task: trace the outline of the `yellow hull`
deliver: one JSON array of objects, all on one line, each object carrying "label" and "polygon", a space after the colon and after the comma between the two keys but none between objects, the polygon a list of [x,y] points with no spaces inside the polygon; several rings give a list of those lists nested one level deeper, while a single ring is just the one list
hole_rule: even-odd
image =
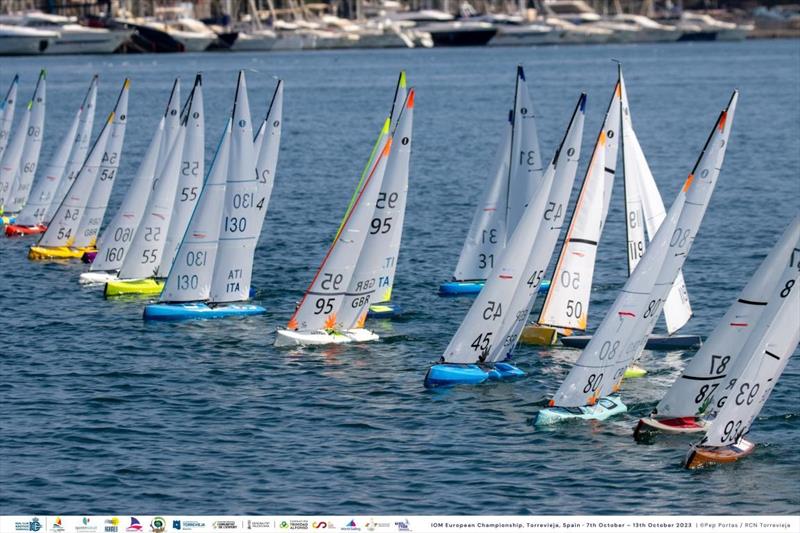
[{"label": "yellow hull", "polygon": [[69,259],[81,259],[81,258],[85,252],[96,251],[93,247],[81,248],[57,247],[31,246],[28,255],[28,259],[33,260]]},{"label": "yellow hull", "polygon": [[643,368],[636,365],[632,365],[626,369],[624,374],[624,378],[628,379],[633,378],[639,378],[643,377],[647,374],[647,370]]},{"label": "yellow hull", "polygon": [[132,295],[159,296],[163,289],[164,283],[165,282],[151,278],[144,279],[122,280],[113,280],[106,283],[104,294],[106,298],[110,297]]},{"label": "yellow hull", "polygon": [[540,326],[536,324],[529,324],[524,327],[519,342],[523,344],[545,346],[555,345],[558,340],[558,331],[554,328],[544,326]]}]

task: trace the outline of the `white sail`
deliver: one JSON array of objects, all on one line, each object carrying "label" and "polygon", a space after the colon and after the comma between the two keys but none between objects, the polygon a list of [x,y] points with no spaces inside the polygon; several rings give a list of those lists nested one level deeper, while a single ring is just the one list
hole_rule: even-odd
[{"label": "white sail", "polygon": [[[645,228],[650,239],[652,239],[666,215],[663,201],[633,127],[624,80],[620,71],[623,144],[623,160],[626,203],[626,216],[628,232],[628,250],[629,272],[633,270],[647,246],[644,237]],[[692,311],[682,271],[680,271],[664,305],[664,312],[668,333],[672,334],[686,324],[692,315]]]},{"label": "white sail", "polygon": [[233,112],[230,153],[221,226],[219,233],[219,241],[212,278],[210,300],[215,303],[249,300],[249,293],[254,253],[261,227],[257,220],[262,220],[268,205],[261,201],[254,152],[251,116],[244,72],[240,70]]},{"label": "white sail", "polygon": [[166,277],[168,273],[186,229],[202,187],[205,174],[204,148],[205,144],[204,129],[204,112],[201,75],[197,74],[190,106],[187,111],[186,137],[184,142],[181,166],[174,207],[164,247],[163,256],[157,271],[157,277]]},{"label": "white sail", "polygon": [[513,117],[514,125],[508,189],[507,214],[507,225],[509,232],[513,232],[535,190],[540,186],[543,176],[543,167],[533,106],[522,66],[518,65],[517,73],[514,113]]},{"label": "white sail", "polygon": [[91,142],[93,125],[95,113],[98,83],[98,76],[94,75],[92,79],[85,104],[82,110],[78,131],[73,144],[64,174],[60,181],[56,192],[51,201],[44,219],[51,220],[81,169],[87,157]]},{"label": "white sail", "polygon": [[573,216],[563,243],[560,256],[552,277],[553,281],[544,303],[538,320],[538,324],[556,327],[582,330],[586,329],[589,304],[597,249],[602,222],[605,179],[605,150],[606,134],[604,129],[599,135],[580,193],[575,206]]},{"label": "white sail", "polygon": [[610,205],[611,196],[613,191],[619,147],[621,137],[620,124],[621,82],[618,80],[616,85],[607,110],[604,122],[605,142],[605,170],[603,210],[602,212],[600,232],[601,236],[606,221]]},{"label": "white sail", "polygon": [[97,253],[90,267],[91,272],[106,272],[119,270],[123,262],[125,255],[133,240],[136,230],[141,222],[154,182],[158,155],[163,139],[165,123],[165,117],[162,117],[142,159],[136,174],[131,182],[118,210],[96,243]]},{"label": "white sail", "polygon": [[254,217],[256,239],[260,237],[268,205],[270,201],[278,159],[281,139],[283,108],[283,81],[279,80],[275,90],[266,116],[260,129],[261,139],[257,150],[253,150],[256,163],[257,185],[257,198],[256,205],[260,214]]},{"label": "white sail", "polygon": [[231,137],[231,120],[228,120],[213,160],[205,183],[185,235],[181,244],[159,300],[163,302],[180,302],[203,301],[209,299],[211,292],[212,276],[217,253],[221,219],[225,200],[226,178],[228,172]]},{"label": "white sail", "polygon": [[176,78],[173,83],[164,116],[165,123],[156,165],[155,175],[159,177],[171,149],[178,135],[179,130],[181,126],[181,88],[180,79]]},{"label": "white sail", "polygon": [[730,381],[723,393],[727,394],[727,398],[700,444],[708,446],[725,446],[737,443],[749,430],[751,425],[762,409],[800,340],[800,276],[797,253],[793,255],[781,278],[786,283],[777,285],[772,292],[767,306],[739,356],[742,368]]},{"label": "white sail", "polygon": [[372,169],[367,175],[363,185],[325,257],[287,326],[289,330],[312,331],[326,329],[342,330],[343,326],[337,317],[345,292],[348,287],[368,232],[384,176],[388,157],[391,149],[392,138],[388,137],[381,150]]},{"label": "white sail", "polygon": [[511,150],[512,125],[510,121],[505,128],[490,178],[486,183],[485,188],[481,196],[481,202],[475,210],[470,228],[462,248],[453,278],[462,281],[487,279],[495,264],[495,258],[499,256],[505,246],[509,233],[506,223],[506,219],[508,195],[507,190],[508,184],[507,177],[509,170],[509,154]]},{"label": "white sail", "polygon": [[43,223],[51,203],[63,176],[72,147],[79,129],[80,119],[86,105],[89,92],[88,92],[76,113],[71,124],[38,181],[34,185],[29,200],[16,219],[16,223],[20,225],[33,226]]},{"label": "white sail", "polygon": [[393,110],[399,121],[393,134],[394,142],[387,161],[383,182],[377,198],[373,215],[362,250],[342,303],[339,318],[345,329],[356,327],[363,327],[369,306],[375,299],[374,294],[384,295],[386,301],[391,292],[391,283],[389,275],[393,276],[399,249],[400,240],[398,236],[402,232],[404,200],[407,193],[409,161],[412,136],[414,93],[413,88],[408,94],[403,106]]},{"label": "white sail", "polygon": [[53,247],[71,246],[74,241],[76,232],[98,174],[105,148],[111,133],[111,123],[114,117],[113,111],[109,116],[78,174],[61,203],[57,208],[55,214],[48,224],[48,228],[38,242],[38,246]]},{"label": "white sail", "polygon": [[18,87],[19,76],[15,75],[3,100],[0,104],[0,162],[9,141],[15,110],[16,99]]},{"label": "white sail", "polygon": [[[566,211],[578,168],[585,116],[586,95],[582,95],[575,112],[569,129],[550,167],[554,175],[548,191],[542,190],[533,194],[546,197],[547,203],[538,213],[540,221],[537,227],[525,225],[523,231],[535,232],[535,240],[532,248],[529,252],[519,284],[503,320],[504,337],[502,343],[496,343],[487,361],[495,362],[510,358],[524,328],[539,292],[539,286],[549,265],[563,225],[566,218]],[[595,163],[601,167],[605,153],[602,149],[597,151]]]},{"label": "white sail", "polygon": [[73,246],[79,248],[94,247],[105,215],[122,154],[127,121],[130,80],[126,79],[114,109],[114,119],[111,126],[111,133],[104,152],[96,181],[77,230]]},{"label": "white sail", "polygon": [[800,262],[800,215],[797,215],[761,264],[700,349],[694,356],[653,412],[654,416],[670,418],[698,416],[724,404],[717,399],[721,392],[720,386],[728,375],[735,376],[734,366],[742,355],[741,350],[747,342],[770,300],[770,296],[776,286],[784,287],[792,278],[781,278],[781,272],[785,270],[785,265]]},{"label": "white sail", "polygon": [[22,153],[18,173],[13,187],[4,207],[5,211],[17,213],[24,207],[30,194],[41,150],[44,131],[46,100],[46,81],[45,70],[41,71],[30,105],[30,118],[24,147]]},{"label": "white sail", "polygon": [[727,109],[721,113],[694,168],[646,252],[569,374],[556,393],[552,403],[564,407],[574,407],[594,404],[597,399],[617,391],[625,370],[641,353],[660,313],[663,304],[678,272],[686,259],[703,217],[721,167],[733,119],[738,93],[734,92]]},{"label": "white sail", "polygon": [[[555,186],[555,178],[561,166],[572,166],[572,160],[579,152],[584,120],[585,95],[581,95],[562,143],[544,175],[539,189],[532,197],[518,225],[519,231],[514,231],[506,246],[499,255],[497,267],[492,270],[488,279],[443,354],[442,361],[449,363],[472,363],[488,361],[504,348],[511,349],[516,341],[506,342],[509,334],[516,326],[515,319],[526,319],[530,292],[526,289],[534,287],[537,291],[544,272],[539,272],[538,276],[529,274],[532,252],[538,239],[539,229],[554,224],[556,212],[555,205],[550,205],[550,196]],[[523,308],[521,317],[515,315],[512,309],[516,300],[517,307]],[[563,220],[563,204],[558,217]]]},{"label": "white sail", "polygon": [[31,109],[32,103],[29,103],[26,109],[24,110],[16,128],[13,133],[0,163],[0,214],[5,210],[4,206],[11,203],[11,198],[12,190],[19,172],[21,160],[27,137],[27,133],[31,116]]},{"label": "white sail", "polygon": [[490,176],[481,197],[481,203],[477,206],[454,273],[454,279],[463,281],[486,279],[494,266],[496,260],[517,224],[533,192],[542,182],[542,164],[534,113],[523,69],[518,65],[516,80],[514,106],[509,113],[509,122],[504,133]]}]

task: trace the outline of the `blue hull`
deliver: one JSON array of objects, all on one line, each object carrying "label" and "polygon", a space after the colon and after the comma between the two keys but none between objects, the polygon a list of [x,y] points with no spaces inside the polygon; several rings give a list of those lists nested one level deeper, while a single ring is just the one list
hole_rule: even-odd
[{"label": "blue hull", "polygon": [[[453,281],[444,283],[439,286],[439,296],[445,296],[474,295],[479,293],[485,284],[485,281],[481,280],[475,281]],[[539,293],[544,294],[549,290],[550,284],[550,280],[543,280],[539,287]]]},{"label": "blue hull", "polygon": [[433,365],[427,372],[424,383],[426,388],[444,387],[458,385],[474,385],[489,381],[501,381],[524,376],[525,372],[510,363],[497,363],[491,368],[484,368],[475,364],[445,364]]},{"label": "blue hull", "polygon": [[143,316],[144,320],[176,321],[198,319],[210,319],[255,315],[265,313],[266,309],[260,306],[251,304],[231,304],[214,307],[210,307],[204,303],[150,304],[145,307]]},{"label": "blue hull", "polygon": [[[702,338],[698,335],[677,335],[671,336],[654,334],[650,336],[646,341],[645,349],[652,350],[661,350],[665,351],[697,348],[702,345]],[[567,347],[578,348],[582,349],[586,347],[591,339],[590,335],[573,335],[560,337],[561,343]]]},{"label": "blue hull", "polygon": [[369,307],[367,318],[389,319],[399,317],[402,313],[402,308],[398,305],[387,301],[386,303],[374,304]]}]

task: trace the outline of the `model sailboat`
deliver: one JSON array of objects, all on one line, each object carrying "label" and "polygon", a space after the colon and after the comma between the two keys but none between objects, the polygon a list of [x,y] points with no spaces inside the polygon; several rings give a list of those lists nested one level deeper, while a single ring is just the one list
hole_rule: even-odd
[{"label": "model sailboat", "polygon": [[[616,165],[619,133],[621,132],[626,214],[626,226],[628,233],[628,273],[632,272],[645,250],[645,225],[651,240],[665,216],[663,202],[632,126],[626,90],[620,66],[617,81],[603,127],[606,134],[605,181],[598,171],[596,176],[586,175],[572,219],[553,277],[557,281],[549,292],[536,323],[525,328],[521,342],[544,345],[555,344],[561,333],[561,342],[566,346],[582,348],[588,344],[590,336],[573,333],[586,330],[597,245],[606,221]],[[647,342],[647,349],[665,349],[688,348],[701,343],[698,335],[672,336],[692,315],[682,273],[680,273],[663,309],[669,335],[651,335]],[[645,371],[640,368],[634,375],[644,375]],[[629,371],[627,378],[634,374]]]},{"label": "model sailboat", "polygon": [[689,175],[647,251],[633,272],[602,322],[550,403],[550,407],[539,411],[535,420],[535,425],[547,425],[570,419],[604,419],[627,410],[617,394],[626,368],[640,356],[678,273],[684,263],[701,223],[715,186],[724,157],[733,120],[738,93],[734,92],[728,106],[720,115],[693,170]]},{"label": "model sailboat", "polygon": [[445,351],[439,363],[429,368],[424,381],[426,387],[436,387],[460,384],[476,384],[491,380],[504,380],[525,374],[509,361],[533,305],[564,220],[564,213],[574,181],[579,159],[585,113],[586,96],[582,94],[573,113],[565,135],[537,190],[532,191],[530,199],[514,232],[498,257],[498,262]]},{"label": "model sailboat", "polygon": [[[395,173],[407,172],[408,151],[405,147],[410,147],[414,100],[414,90],[410,89],[393,133],[389,133],[390,119],[379,137],[383,139],[373,164],[349,209],[333,242],[286,328],[277,330],[275,346],[332,344],[378,340],[377,335],[363,328],[369,304],[374,294],[380,290],[380,273],[387,257],[396,252],[392,250],[392,229],[397,229],[394,213],[398,206],[395,195],[408,178]],[[389,168],[396,175],[387,175]]]},{"label": "model sailboat", "polygon": [[479,204],[476,208],[470,229],[464,244],[451,282],[441,284],[438,292],[442,295],[476,294],[480,291],[514,230],[533,192],[542,182],[543,171],[537,131],[532,102],[522,66],[517,66],[514,101],[496,158]]},{"label": "model sailboat", "polygon": [[90,111],[88,107],[93,99],[91,95],[96,94],[97,75],[91,81],[89,89],[76,113],[70,126],[50,160],[39,180],[35,183],[28,202],[16,219],[15,223],[7,226],[5,232],[8,237],[43,233],[47,228],[44,223],[51,204],[64,175],[70,154],[73,149],[81,122],[81,118]]},{"label": "model sailboat", "polygon": [[763,313],[733,365],[724,393],[727,399],[721,398],[723,404],[702,440],[691,448],[686,459],[685,467],[692,469],[711,464],[733,462],[752,453],[755,445],[744,438],[769,397],[800,340],[800,291],[797,286],[800,281],[800,242],[795,241],[795,248],[790,256],[777,285],[772,290]]},{"label": "model sailboat", "polygon": [[[202,146],[187,149],[186,145],[194,143],[200,138],[197,129],[203,127],[201,76],[198,74],[186,104],[180,127],[164,161],[161,172],[156,174],[153,188],[148,199],[144,214],[121,264],[117,280],[109,280],[105,286],[104,293],[106,297],[134,294],[159,295],[163,287],[163,280],[156,277],[159,267],[163,261],[166,239],[178,194],[179,178],[184,170],[190,175],[194,166],[190,163],[200,161],[197,155],[198,147],[202,152]],[[187,190],[182,198],[191,197],[191,190]]]},{"label": "model sailboat", "polygon": [[724,385],[738,376],[736,369],[741,366],[740,359],[747,360],[752,354],[744,350],[772,299],[781,297],[779,291],[788,285],[793,285],[797,269],[786,271],[786,265],[796,265],[800,257],[800,214],[793,220],[717,325],[707,341],[695,355],[649,417],[640,420],[634,433],[636,440],[650,440],[656,432],[675,433],[686,433],[704,431],[707,427],[706,418],[715,414],[724,405],[730,389]]},{"label": "model sailboat", "polygon": [[2,164],[0,164],[0,214],[4,215],[4,222],[12,224],[15,220],[15,216],[27,200],[40,151],[44,125],[44,119],[46,87],[46,74],[43,69],[40,74],[32,97],[3,155]]},{"label": "model sailboat", "polygon": [[[117,148],[117,141],[121,140],[127,118],[127,106],[130,83],[126,78],[114,108],[78,174],[38,243],[30,248],[27,258],[35,260],[80,258],[92,240],[82,238],[78,241],[78,229],[87,225],[83,220],[97,184],[102,176],[103,167],[111,164],[107,149],[116,149],[118,160],[121,144]],[[109,170],[105,173],[106,181],[113,176]],[[76,247],[77,242],[81,243],[84,247]]]},{"label": "model sailboat", "polygon": [[249,297],[255,249],[267,209],[276,168],[281,126],[283,83],[279,82],[267,115],[263,142],[256,162],[244,72],[240,72],[232,116],[225,130],[208,176],[158,303],[145,306],[144,318],[151,320],[180,320],[196,318],[218,318],[259,314],[266,311],[263,307],[245,302]]},{"label": "model sailboat", "polygon": [[130,185],[117,212],[99,239],[96,252],[86,252],[81,259],[91,262],[90,271],[81,274],[79,280],[80,284],[96,284],[105,283],[116,278],[117,273],[132,242],[137,229],[142,219],[159,166],[165,160],[170,141],[165,141],[168,132],[172,135],[173,142],[180,124],[179,112],[180,100],[180,81],[176,79],[174,83],[164,115],[160,120],[135,176]]}]

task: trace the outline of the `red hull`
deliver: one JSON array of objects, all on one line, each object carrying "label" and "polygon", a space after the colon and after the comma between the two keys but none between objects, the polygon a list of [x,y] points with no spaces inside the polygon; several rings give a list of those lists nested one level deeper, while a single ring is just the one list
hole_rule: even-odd
[{"label": "red hull", "polygon": [[47,226],[42,224],[34,226],[28,226],[13,224],[8,224],[5,229],[5,233],[7,237],[23,236],[28,235],[36,235],[46,232]]}]

